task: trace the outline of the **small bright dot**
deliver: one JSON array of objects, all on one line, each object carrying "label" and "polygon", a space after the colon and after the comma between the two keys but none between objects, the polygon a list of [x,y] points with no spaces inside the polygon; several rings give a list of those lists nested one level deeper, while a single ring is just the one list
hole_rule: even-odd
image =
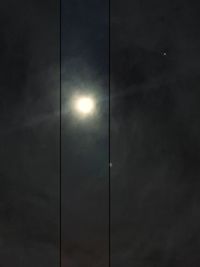
[{"label": "small bright dot", "polygon": [[165,52],[162,54],[165,56],[168,54]]},{"label": "small bright dot", "polygon": [[76,112],[77,110],[80,114],[84,115],[88,115],[93,113],[95,108],[95,102],[93,98],[91,97],[86,97],[82,96],[84,97],[78,97],[75,102],[75,106]]},{"label": "small bright dot", "polygon": [[111,161],[109,164],[110,168],[113,166]]}]

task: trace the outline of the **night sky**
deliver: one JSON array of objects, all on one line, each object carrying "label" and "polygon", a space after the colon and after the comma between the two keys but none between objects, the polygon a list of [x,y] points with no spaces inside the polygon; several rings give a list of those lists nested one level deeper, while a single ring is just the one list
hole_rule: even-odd
[{"label": "night sky", "polygon": [[112,189],[112,266],[146,266],[185,267],[198,266],[200,258],[199,250],[200,246],[200,202],[199,193],[200,185],[199,181],[200,169],[199,163],[200,157],[200,127],[199,122],[200,108],[199,104],[200,96],[200,74],[200,37],[199,30],[200,24],[199,11],[200,6],[198,1],[163,1],[155,0],[117,1],[111,1],[111,59],[112,93],[114,100],[110,102],[112,107],[111,122],[111,150],[113,166],[111,175]]},{"label": "night sky", "polygon": [[[62,62],[62,123],[62,232],[62,267],[69,267],[108,266],[108,189],[109,181],[108,172],[109,168],[108,159],[108,131],[109,77],[108,67],[109,59],[109,44],[108,40],[109,26],[108,0],[67,0],[69,1],[62,0],[62,26],[61,30]],[[98,111],[96,115],[82,120],[78,119],[69,108],[70,98],[77,92],[84,94],[94,95],[97,101]]]},{"label": "night sky", "polygon": [[59,190],[59,122],[57,114],[59,106],[59,37],[58,26],[59,16],[58,1],[15,1],[11,0],[1,2],[0,15],[1,56],[0,65],[1,69],[0,76],[1,108],[0,153],[1,164],[0,175],[0,266],[33,267],[58,266],[58,262]]},{"label": "night sky", "polygon": [[[0,145],[0,266],[27,267],[50,267],[59,266],[60,151],[61,156],[62,267],[107,267],[109,260],[108,233],[109,167],[109,136],[112,167],[110,176],[111,186],[111,267],[197,267],[200,260],[200,199],[199,195],[200,155],[200,128],[199,123],[200,103],[200,32],[200,5],[198,1],[142,0],[111,0],[110,27],[110,74],[109,69],[109,0],[61,0],[61,40],[60,27],[59,1],[55,0],[9,0],[1,3],[0,14],[0,51],[1,55],[0,90],[1,95],[0,102],[1,116]],[[96,113],[83,119],[72,106],[73,96],[78,93],[84,95],[92,95],[96,102]],[[60,134],[60,81],[62,96],[62,129]],[[109,100],[109,79],[111,83]],[[111,109],[109,118],[109,102]]]}]

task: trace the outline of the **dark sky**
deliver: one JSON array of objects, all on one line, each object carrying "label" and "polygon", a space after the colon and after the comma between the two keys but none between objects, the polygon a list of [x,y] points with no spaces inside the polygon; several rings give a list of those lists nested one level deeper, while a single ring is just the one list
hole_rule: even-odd
[{"label": "dark sky", "polygon": [[200,128],[199,123],[200,106],[199,108],[200,93],[199,89],[200,81],[199,71],[200,67],[199,1],[160,1],[156,0],[122,1],[117,0],[112,2],[111,54],[112,94],[117,97],[111,103],[112,108],[111,125],[111,150],[113,165],[111,178],[112,184],[112,260],[113,266],[169,266],[184,267],[195,266],[199,265],[200,225],[200,217],[199,208],[200,204],[199,193]]},{"label": "dark sky", "polygon": [[[62,267],[108,267],[108,85],[109,74],[108,5],[108,0],[62,0],[61,40],[59,38],[59,2],[55,0],[42,0],[18,1],[11,0],[1,3],[0,14],[1,62],[0,82],[1,136],[0,156],[1,160],[0,178],[0,265],[20,267],[26,266],[35,267],[58,266],[59,208],[59,140],[60,136],[59,119],[59,77],[60,65],[59,50],[61,41],[62,53],[61,69],[62,73],[62,228]],[[111,99],[111,130],[110,134],[112,167],[111,172],[111,252],[112,266],[119,267],[130,266],[143,267],[195,267],[199,265],[200,227],[199,168],[200,150],[199,102],[200,68],[200,52],[199,17],[200,5],[198,1],[120,0],[111,0]],[[70,99],[77,90],[83,93],[93,93],[97,96],[99,113],[89,120],[80,121],[69,111]]]},{"label": "dark sky", "polygon": [[88,0],[84,1],[78,0],[71,0],[69,1],[62,1],[62,37],[61,41],[62,47],[62,108],[64,113],[66,106],[70,99],[77,90],[84,94],[88,92],[97,95],[97,100],[99,108],[98,114],[91,119],[79,122],[71,113],[67,113],[62,120],[63,129],[62,130],[62,176],[63,222],[62,233],[63,267],[84,266],[108,266],[108,151],[108,80],[109,82],[108,63],[109,59],[108,54],[109,43],[108,42],[108,1]]},{"label": "dark sky", "polygon": [[[60,42],[62,47],[62,138],[62,266],[86,266],[90,265],[106,266],[108,259],[108,119],[108,1],[68,1],[62,1],[62,36],[60,41],[59,34],[60,21],[59,12],[59,1],[17,1],[11,0],[1,4],[1,73],[0,77],[1,87],[1,148],[0,152],[1,162],[0,198],[1,220],[0,265],[21,267],[26,266],[49,267],[59,266],[58,242],[59,238],[59,209],[60,201],[59,188],[60,178],[59,167],[60,139],[59,116],[59,82],[60,60],[59,56]],[[65,112],[70,104],[70,99],[77,90],[94,92],[98,97],[99,114],[95,118],[82,123],[75,119],[73,114]]]},{"label": "dark sky", "polygon": [[0,153],[1,162],[0,179],[0,266],[14,266],[18,267],[27,266],[33,267],[58,266],[58,237],[59,177],[59,122],[56,114],[59,104],[59,62],[58,1],[18,1],[10,0],[1,2],[0,15],[0,47],[1,58],[0,65],[0,91],[1,127],[0,134],[1,138]]}]

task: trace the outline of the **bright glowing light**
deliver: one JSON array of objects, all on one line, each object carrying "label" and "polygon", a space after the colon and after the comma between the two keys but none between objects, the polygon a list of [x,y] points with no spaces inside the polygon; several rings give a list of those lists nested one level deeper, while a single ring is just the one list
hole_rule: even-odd
[{"label": "bright glowing light", "polygon": [[83,116],[90,115],[93,113],[94,113],[95,109],[95,102],[93,98],[88,96],[82,96],[78,97],[75,101],[74,106],[76,110],[79,114]]}]

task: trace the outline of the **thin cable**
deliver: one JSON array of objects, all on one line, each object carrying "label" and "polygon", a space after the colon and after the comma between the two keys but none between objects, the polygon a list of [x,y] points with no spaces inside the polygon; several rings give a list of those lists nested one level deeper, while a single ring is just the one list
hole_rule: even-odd
[{"label": "thin cable", "polygon": [[59,143],[59,151],[60,155],[59,162],[59,186],[59,266],[61,267],[62,263],[62,218],[61,214],[62,210],[62,169],[62,71],[62,54],[61,47],[62,49],[61,38],[61,28],[62,22],[61,4],[61,0],[59,2],[59,14],[60,18],[59,31],[59,36],[60,40],[59,45],[59,60],[60,66],[59,70],[60,78],[59,76],[60,82],[59,81],[60,88],[60,92],[59,105],[60,113],[59,130],[60,134]]},{"label": "thin cable", "polygon": [[110,137],[111,123],[111,117],[110,119],[111,113],[111,102],[110,104],[111,98],[111,81],[110,77],[111,71],[111,59],[110,61],[111,55],[110,51],[111,41],[111,19],[111,0],[107,0],[109,1],[108,13],[109,18],[109,22],[108,41],[108,46],[109,44],[108,53],[108,68],[109,68],[108,72],[109,85],[108,83],[109,89],[109,98],[108,123],[108,135],[109,139],[108,143],[109,147],[108,146],[109,162],[109,267],[111,267],[111,152],[110,141],[111,135]]}]

